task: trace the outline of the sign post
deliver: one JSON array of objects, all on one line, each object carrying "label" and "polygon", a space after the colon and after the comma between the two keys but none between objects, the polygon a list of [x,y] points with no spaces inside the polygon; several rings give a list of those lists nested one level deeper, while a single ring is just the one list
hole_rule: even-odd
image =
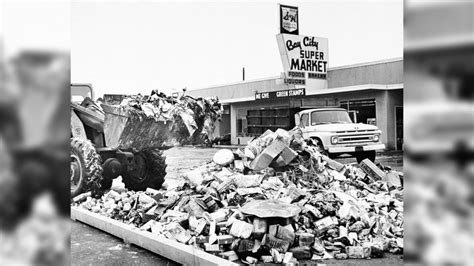
[{"label": "sign post", "polygon": [[310,95],[314,93],[318,90],[327,88],[328,56],[328,39],[326,38],[299,35],[299,16],[298,7],[283,5],[279,5],[280,19],[280,34],[277,34],[277,41],[282,62],[285,73],[285,77],[283,81],[287,86],[287,90],[267,92],[255,92],[255,100],[275,99],[280,98]]}]

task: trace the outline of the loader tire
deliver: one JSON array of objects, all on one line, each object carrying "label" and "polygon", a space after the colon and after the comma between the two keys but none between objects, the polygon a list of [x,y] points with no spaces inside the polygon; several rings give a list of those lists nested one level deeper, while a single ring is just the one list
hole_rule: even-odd
[{"label": "loader tire", "polygon": [[111,188],[112,186],[113,181],[114,180],[110,179],[103,178],[101,181],[101,189],[103,190],[107,190]]},{"label": "loader tire", "polygon": [[77,138],[71,138],[71,164],[70,168],[71,184],[71,198],[89,190],[93,190],[93,192],[99,189],[99,185],[102,179],[102,173],[101,158],[95,149],[92,143],[88,140]]},{"label": "loader tire", "polygon": [[153,149],[148,150],[144,150],[135,154],[133,161],[134,161],[127,172],[122,175],[124,184],[127,189],[135,191],[143,191],[147,188],[160,189],[164,181],[166,174],[166,162],[161,150]]}]

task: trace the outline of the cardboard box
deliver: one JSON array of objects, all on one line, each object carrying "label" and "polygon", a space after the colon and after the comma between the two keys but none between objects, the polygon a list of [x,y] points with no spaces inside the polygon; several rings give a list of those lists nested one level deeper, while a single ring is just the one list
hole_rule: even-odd
[{"label": "cardboard box", "polygon": [[345,249],[346,253],[348,256],[348,258],[353,258],[358,259],[369,258],[370,256],[371,251],[370,247],[354,246],[347,246]]},{"label": "cardboard box", "polygon": [[329,229],[337,225],[337,218],[328,216],[314,222],[314,224],[319,235],[325,232]]},{"label": "cardboard box", "polygon": [[256,238],[261,239],[263,236],[267,231],[267,221],[264,219],[260,219],[262,218],[255,217],[253,221],[253,233]]},{"label": "cardboard box", "polygon": [[242,160],[235,160],[234,163],[234,169],[238,171],[243,172],[244,168],[244,165]]},{"label": "cardboard box", "polygon": [[292,252],[293,257],[297,259],[298,260],[307,260],[311,259],[312,256],[311,249],[310,247],[296,247],[290,249],[290,252]]},{"label": "cardboard box", "polygon": [[281,153],[277,158],[271,165],[275,167],[282,167],[287,165],[297,157],[297,152],[286,146]]},{"label": "cardboard box", "polygon": [[220,252],[222,251],[219,244],[213,244],[205,243],[204,246],[205,246],[205,250],[208,252]]},{"label": "cardboard box", "polygon": [[268,167],[275,158],[283,151],[286,146],[283,142],[278,140],[275,140],[266,148],[250,163],[250,167],[249,168],[253,170],[258,171],[262,170]]},{"label": "cardboard box", "polygon": [[295,235],[295,234],[290,224],[290,227],[284,227],[280,225],[276,224],[278,225],[270,225],[269,230],[269,234],[276,237],[276,238],[288,241],[290,245],[290,246],[294,243]]},{"label": "cardboard box", "polygon": [[248,238],[249,238],[253,231],[253,225],[240,220],[235,220],[232,225],[231,229],[230,230],[230,234],[236,237],[240,237],[245,239]]},{"label": "cardboard box", "polygon": [[282,263],[285,264],[289,263],[293,257],[293,253],[291,252],[286,252],[284,255]]},{"label": "cardboard box", "polygon": [[270,249],[268,250],[274,249],[279,252],[286,252],[288,249],[290,245],[289,241],[285,240],[279,239],[269,234],[266,234],[263,238],[262,245],[268,249]]},{"label": "cardboard box", "polygon": [[308,233],[296,233],[296,238],[300,247],[307,247],[311,246],[314,242],[315,241],[315,237],[314,234]]},{"label": "cardboard box", "polygon": [[201,244],[208,243],[209,241],[209,236],[200,236],[196,237],[196,242],[197,244]]},{"label": "cardboard box", "polygon": [[264,263],[271,263],[273,262],[273,258],[272,256],[264,255],[260,257],[261,261]]},{"label": "cardboard box", "polygon": [[344,167],[344,164],[338,162],[334,160],[333,160],[327,156],[323,156],[322,159],[327,163],[329,167],[337,171],[341,171]]},{"label": "cardboard box", "polygon": [[364,172],[375,180],[381,180],[385,177],[385,173],[379,168],[371,161],[368,159],[364,159],[359,165],[360,167]]},{"label": "cardboard box", "polygon": [[195,229],[195,231],[197,235],[201,234],[205,227],[206,227],[207,222],[204,218],[200,218],[202,219],[199,219],[197,225]]},{"label": "cardboard box", "polygon": [[389,186],[389,187],[393,187],[397,188],[401,186],[402,186],[401,180],[398,174],[399,173],[389,172],[384,176],[383,180],[386,181]]},{"label": "cardboard box", "polygon": [[217,243],[220,245],[231,244],[233,242],[234,238],[230,235],[219,235],[221,236],[217,236]]}]

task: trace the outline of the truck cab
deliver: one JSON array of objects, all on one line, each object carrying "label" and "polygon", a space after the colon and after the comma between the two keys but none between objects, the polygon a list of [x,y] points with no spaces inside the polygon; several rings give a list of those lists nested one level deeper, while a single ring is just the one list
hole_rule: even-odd
[{"label": "truck cab", "polygon": [[351,119],[346,109],[340,108],[318,108],[301,111],[295,114],[295,122],[296,126],[301,128],[305,139],[311,139],[321,152],[327,154],[333,158],[343,154],[348,154],[355,157],[359,162],[366,158],[375,161],[376,150],[381,150],[385,149],[385,145],[380,142],[381,131],[377,126],[359,123],[354,123]]}]

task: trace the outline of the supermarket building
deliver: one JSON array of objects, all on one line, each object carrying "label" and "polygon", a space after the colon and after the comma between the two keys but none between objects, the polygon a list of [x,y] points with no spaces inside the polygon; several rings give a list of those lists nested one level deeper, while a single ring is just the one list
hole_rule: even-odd
[{"label": "supermarket building", "polygon": [[283,81],[285,77],[284,73],[280,76],[257,80],[252,80],[188,91],[189,95],[196,97],[210,97],[217,96],[224,107],[223,119],[216,125],[215,136],[231,135],[231,143],[235,145],[240,144],[245,144],[253,137],[259,135],[268,129],[274,130],[281,128],[289,130],[294,127],[294,113],[306,109],[324,107],[341,107],[348,110],[353,120],[361,123],[376,124],[382,131],[381,140],[386,146],[386,150],[401,150],[403,142],[403,59],[399,58],[331,68],[327,72],[327,87],[320,89],[293,89],[296,87]]}]

